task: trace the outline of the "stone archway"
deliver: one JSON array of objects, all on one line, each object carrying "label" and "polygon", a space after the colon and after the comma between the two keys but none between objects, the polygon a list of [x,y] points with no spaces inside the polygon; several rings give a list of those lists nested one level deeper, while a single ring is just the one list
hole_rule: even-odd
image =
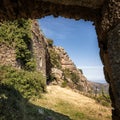
[{"label": "stone archway", "polygon": [[95,23],[97,35],[98,35],[98,39],[100,50],[100,54],[104,67],[104,71],[107,82],[110,84],[110,94],[113,108],[112,115],[113,120],[119,120],[120,118],[120,1],[118,0],[66,0],[60,0],[62,1],[54,0],[31,0],[27,1],[21,0],[1,0],[0,9],[0,20],[10,19],[25,18],[40,18],[48,15],[52,15],[56,17],[58,16],[62,16],[68,18],[73,18],[77,20],[81,19],[93,21]]}]

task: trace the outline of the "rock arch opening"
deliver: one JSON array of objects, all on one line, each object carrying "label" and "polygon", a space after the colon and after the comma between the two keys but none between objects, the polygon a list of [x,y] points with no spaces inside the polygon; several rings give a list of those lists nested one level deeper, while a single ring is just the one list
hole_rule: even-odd
[{"label": "rock arch opening", "polygon": [[110,94],[112,102],[112,105],[114,109],[112,111],[112,116],[113,120],[119,120],[120,118],[120,66],[120,37],[120,33],[119,35],[120,27],[120,1],[116,0],[100,0],[99,2],[96,0],[78,0],[74,1],[70,0],[61,1],[53,0],[33,0],[29,1],[19,0],[21,1],[15,0],[2,0],[0,6],[0,18],[1,20],[8,19],[27,18],[41,18],[48,15],[61,16],[68,18],[73,18],[77,20],[82,18],[82,19],[94,21],[96,28],[100,50],[100,54],[104,67],[104,71],[105,77],[107,81],[110,85]]}]

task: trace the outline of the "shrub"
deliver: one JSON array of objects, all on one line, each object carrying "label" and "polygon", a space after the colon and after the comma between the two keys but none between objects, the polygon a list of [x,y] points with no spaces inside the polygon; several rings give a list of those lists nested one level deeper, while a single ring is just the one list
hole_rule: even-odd
[{"label": "shrub", "polygon": [[63,81],[61,87],[63,87],[63,88],[67,86],[67,81]]},{"label": "shrub", "polygon": [[60,57],[53,49],[49,49],[50,56],[50,60],[52,67],[54,67],[60,69],[61,69]]},{"label": "shrub", "polygon": [[46,81],[42,74],[39,72],[30,72],[22,70],[18,70],[11,67],[5,66],[0,66],[0,70],[2,74],[1,75],[1,80],[0,82],[5,85],[11,86],[13,87],[20,92],[23,96],[25,98],[40,97],[42,92],[45,92],[46,90]]},{"label": "shrub", "polygon": [[47,39],[48,45],[50,47],[54,46],[53,45],[53,40],[49,39]]},{"label": "shrub", "polygon": [[11,46],[15,48],[16,52],[16,59],[19,60],[22,66],[22,68],[28,70],[32,68],[35,68],[35,62],[31,63],[29,63],[33,61],[30,59],[33,59],[32,54],[30,49],[31,47],[31,22],[30,18],[29,20],[21,19],[17,19],[19,20],[9,21],[0,22],[0,43],[5,44],[9,46]]},{"label": "shrub", "polygon": [[25,68],[26,70],[31,71],[35,71],[36,69],[36,62],[32,57],[27,63],[26,61]]},{"label": "shrub", "polygon": [[63,73],[65,77],[65,79],[69,78],[74,84],[77,84],[79,82],[80,78],[76,73],[69,70],[70,69],[66,69],[62,71],[64,72]]},{"label": "shrub", "polygon": [[79,83],[80,78],[76,73],[72,72],[71,75],[71,79],[74,83],[75,84],[77,85],[78,81]]},{"label": "shrub", "polygon": [[107,106],[107,107],[111,105],[111,103],[110,96],[106,94],[107,95],[102,95],[104,94],[100,95],[99,95],[95,98],[97,102],[103,105],[103,106]]},{"label": "shrub", "polygon": [[83,70],[81,69],[78,70],[82,73],[80,74],[83,74]]},{"label": "shrub", "polygon": [[54,73],[50,73],[49,82],[53,82],[52,81],[56,80],[55,74]]}]

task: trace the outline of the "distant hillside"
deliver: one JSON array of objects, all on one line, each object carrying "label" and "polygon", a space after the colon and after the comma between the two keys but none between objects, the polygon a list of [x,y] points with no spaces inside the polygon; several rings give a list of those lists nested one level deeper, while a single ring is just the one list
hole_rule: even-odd
[{"label": "distant hillside", "polygon": [[109,84],[105,83],[100,83],[88,81],[94,93],[96,91],[98,93],[100,93],[105,92],[103,93],[109,94]]}]

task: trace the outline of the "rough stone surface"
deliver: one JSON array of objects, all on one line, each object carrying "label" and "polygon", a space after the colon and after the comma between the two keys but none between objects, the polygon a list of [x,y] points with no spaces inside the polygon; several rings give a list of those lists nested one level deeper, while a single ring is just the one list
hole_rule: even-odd
[{"label": "rough stone surface", "polygon": [[120,47],[119,49],[120,41],[120,34],[119,36],[120,25],[118,25],[120,22],[120,1],[118,0],[109,0],[108,2],[107,0],[103,7],[101,13],[101,18],[98,20],[97,21],[96,28],[98,36],[99,45],[100,49],[100,54],[104,67],[104,71],[105,77],[107,81],[110,85],[110,94],[112,102],[113,109],[112,118],[114,120],[119,120],[120,118],[120,103],[120,92],[119,94],[120,88],[120,65],[119,61],[120,57]]},{"label": "rough stone surface", "polygon": [[59,47],[54,46],[56,47],[53,48],[56,53],[60,56],[61,62],[60,60],[62,68],[65,69],[69,69],[73,71],[76,70],[76,66],[75,65],[70,58],[67,53],[64,49],[65,48]]},{"label": "rough stone surface", "polygon": [[120,1],[118,0],[106,0],[106,1],[103,6],[101,10],[101,14],[100,18],[96,20],[96,28],[98,36],[100,43],[101,46],[100,47],[104,46],[105,49],[106,45],[105,46],[106,42],[107,32],[111,30],[113,28],[119,23],[120,23]]},{"label": "rough stone surface", "polygon": [[52,15],[57,16],[61,15],[65,17],[79,19],[81,18],[89,20],[95,20],[98,15],[99,11],[105,0],[98,0],[100,1],[94,0],[65,0],[60,1],[56,0],[28,0],[30,1],[18,0],[13,1],[11,0],[2,0],[0,6],[0,19],[14,19],[22,17],[25,18],[39,18],[44,17],[48,15]]},{"label": "rough stone surface", "polygon": [[96,8],[100,8],[104,2],[106,0],[98,0],[100,1],[96,0],[59,0],[61,1],[55,0],[44,0],[42,1],[47,1],[58,4],[59,2],[59,4],[68,5],[76,5],[85,7],[94,8],[95,9]]},{"label": "rough stone surface", "polygon": [[113,119],[118,120],[120,117],[120,113],[119,115],[120,111],[120,24],[118,24],[113,30],[109,31],[108,36],[108,56],[110,67],[109,73],[110,72],[112,73],[110,74],[109,74],[111,89],[112,96],[111,97],[114,102],[113,105],[114,109],[115,108],[117,109],[113,110]]},{"label": "rough stone surface", "polygon": [[46,60],[47,48],[47,44],[46,39],[42,32],[39,28],[39,24],[38,24],[37,20],[33,20],[32,23],[32,47],[33,55],[35,59],[37,65],[36,66],[37,71],[41,71],[46,77]]},{"label": "rough stone surface", "polygon": [[16,56],[15,49],[9,46],[7,46],[4,44],[0,44],[0,64],[5,65],[12,65],[14,67],[20,68],[20,66],[18,62],[16,60]]},{"label": "rough stone surface", "polygon": [[60,59],[60,63],[62,68],[60,69],[56,68],[52,68],[52,72],[55,76],[57,78],[56,83],[57,81],[57,84],[61,85],[63,82],[65,77],[63,73],[64,70],[67,69],[72,72],[78,75],[79,77],[79,81],[76,86],[74,82],[74,85],[72,81],[70,78],[67,78],[68,84],[71,86],[69,87],[76,88],[81,91],[87,92],[91,90],[91,88],[89,82],[88,83],[87,79],[83,74],[76,66],[70,58],[67,53],[64,49],[65,48],[54,46],[53,48],[55,52],[59,55]]}]

